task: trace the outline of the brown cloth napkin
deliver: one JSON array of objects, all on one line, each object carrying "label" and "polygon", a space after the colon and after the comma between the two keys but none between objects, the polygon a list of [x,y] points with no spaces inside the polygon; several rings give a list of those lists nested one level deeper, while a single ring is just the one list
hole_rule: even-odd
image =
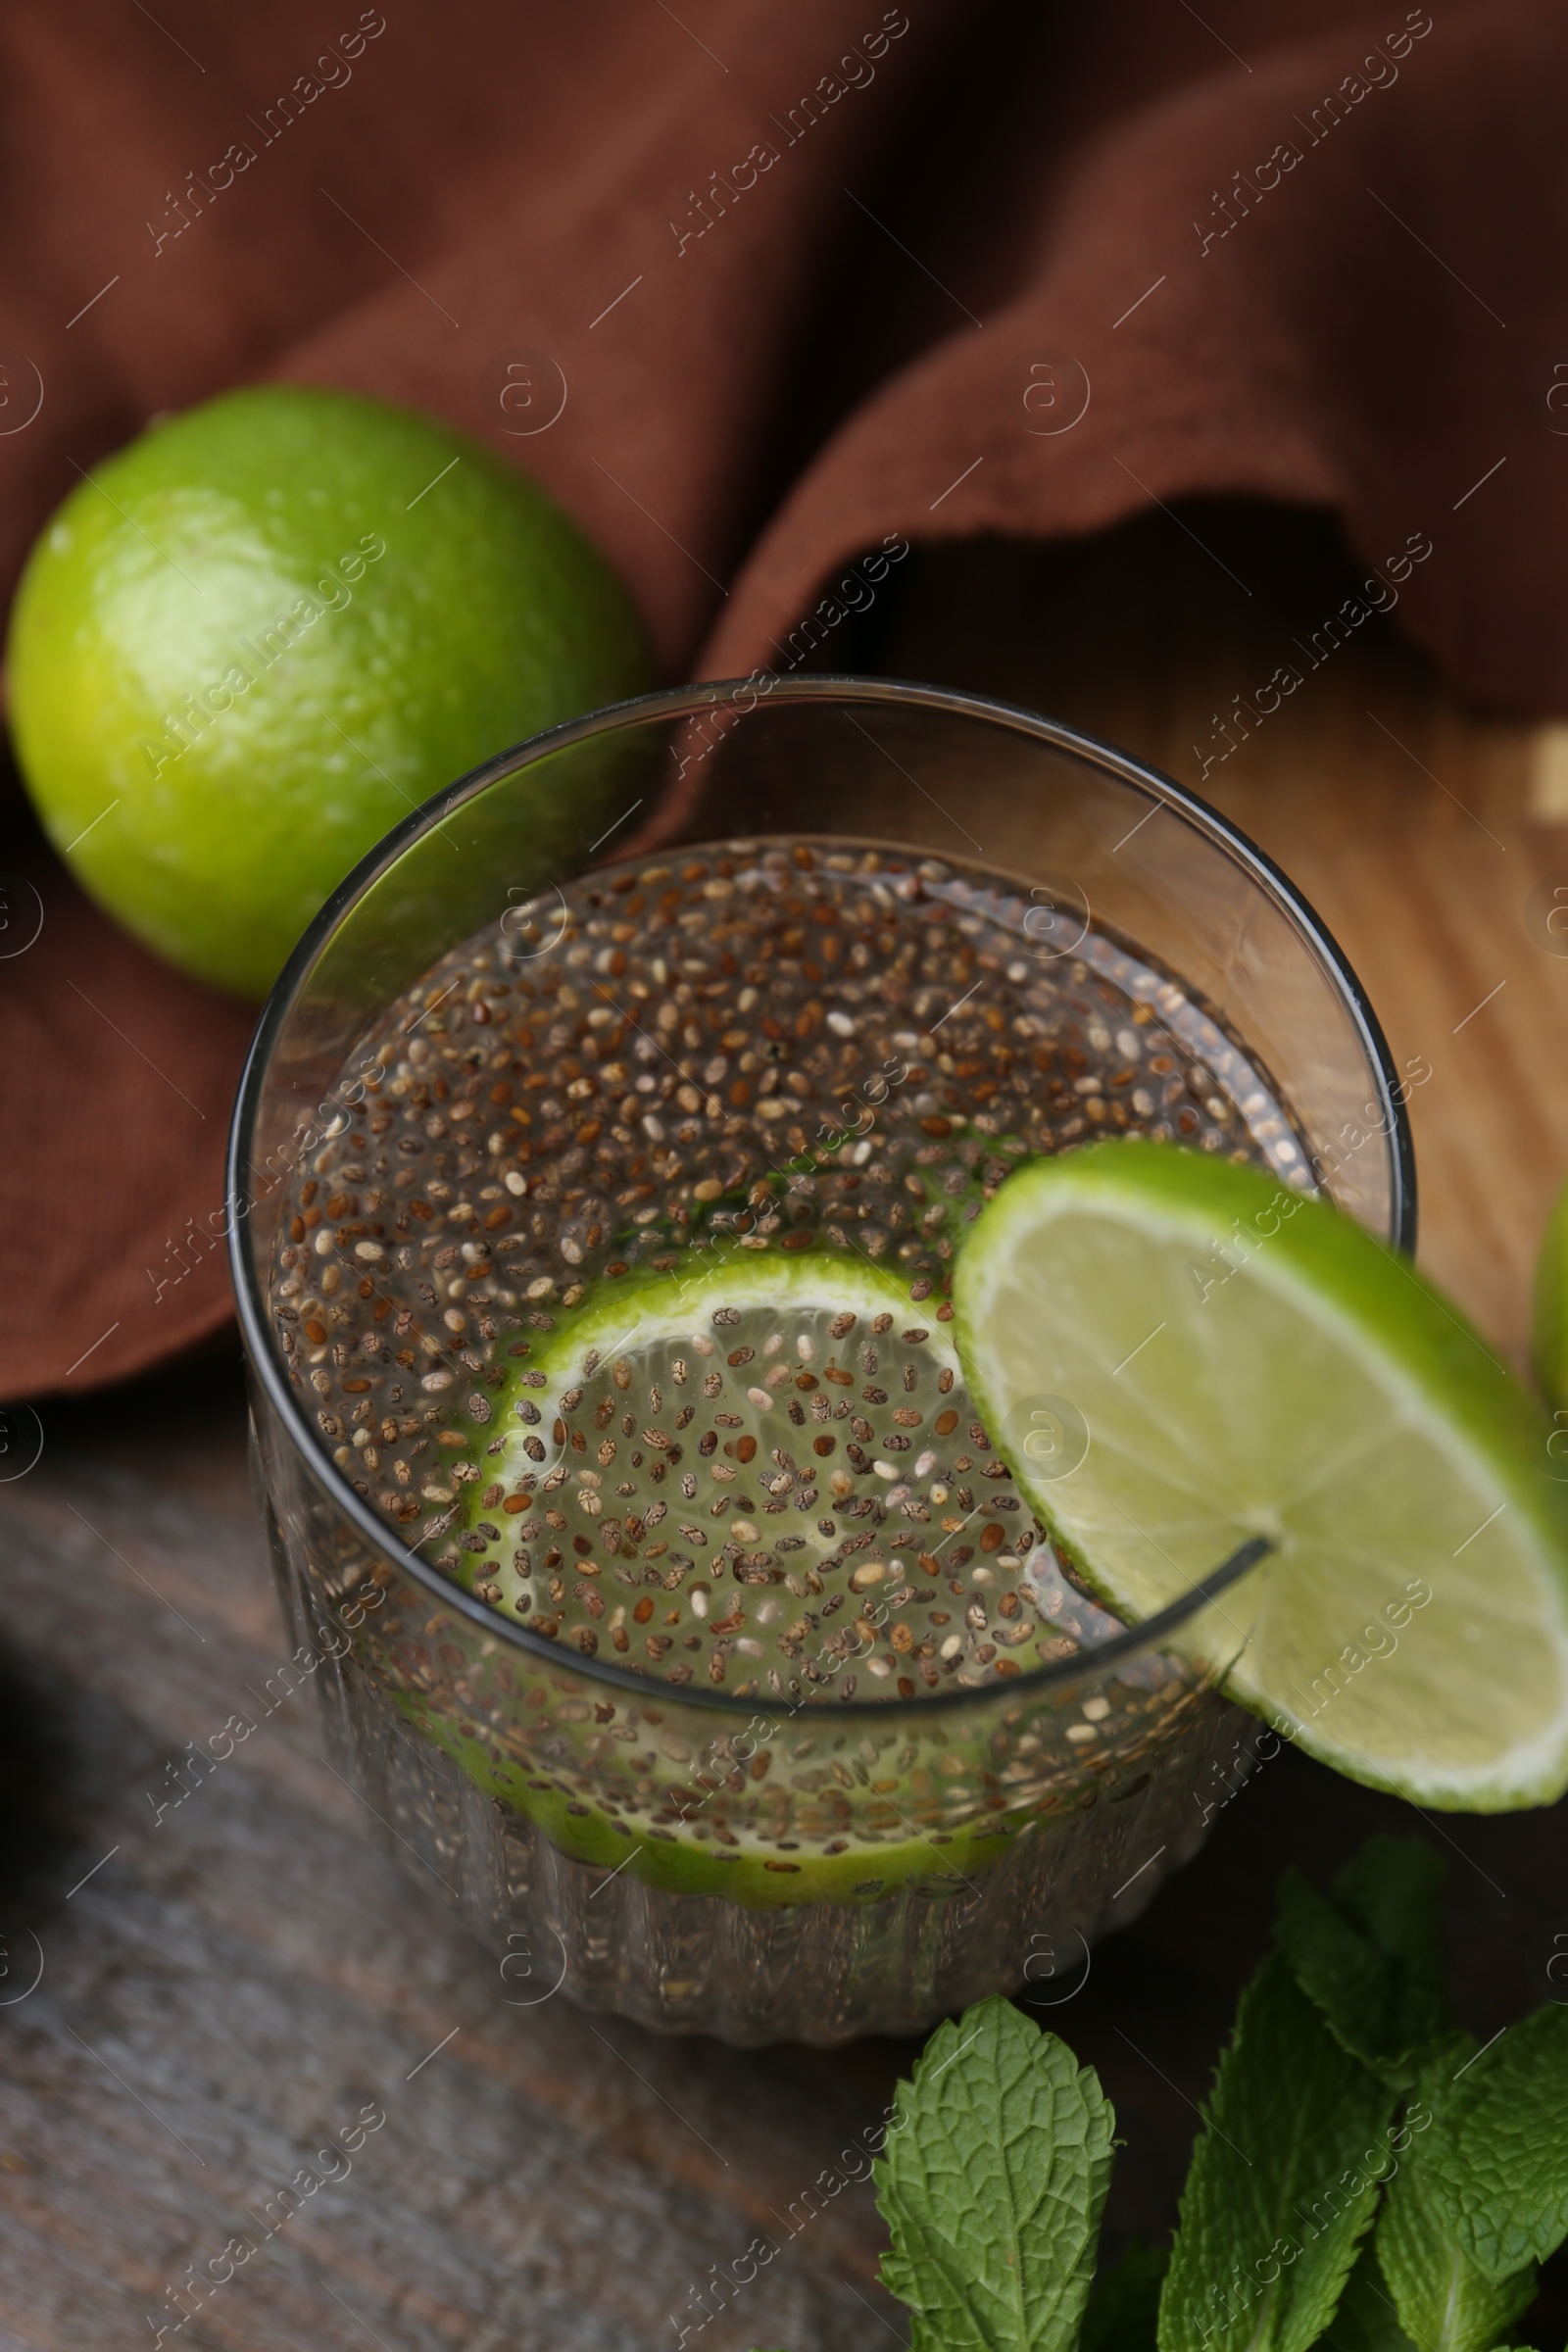
[{"label": "brown cloth napkin", "polygon": [[[1155,0],[1068,8],[976,0],[473,0],[458,6],[285,0],[240,12],[85,0],[60,11],[12,0],[0,20],[8,225],[0,260],[0,572],[12,583],[34,532],[83,469],[163,411],[268,374],[333,383],[428,407],[534,471],[600,541],[635,592],[670,678],[807,662],[844,610],[885,594],[855,562],[887,539],[1082,532],[1189,493],[1251,494],[1335,508],[1382,604],[1471,691],[1526,711],[1561,708],[1568,611],[1568,179],[1560,168],[1568,24],[1542,0]],[[0,1077],[7,1120],[0,1179],[0,1395],[78,1389],[123,1375],[220,1324],[229,1307],[219,1227],[225,1114],[252,1015],[161,969],[82,901],[17,808],[0,837]],[[519,412],[507,369],[528,353],[536,404]]]}]

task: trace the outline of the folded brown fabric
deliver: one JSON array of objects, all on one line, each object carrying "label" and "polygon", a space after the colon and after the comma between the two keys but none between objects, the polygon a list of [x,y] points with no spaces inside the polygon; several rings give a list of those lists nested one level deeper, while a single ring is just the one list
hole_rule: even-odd
[{"label": "folded brown fabric", "polygon": [[[949,535],[1081,532],[1184,493],[1245,493],[1332,506],[1368,569],[1368,589],[1467,689],[1527,711],[1560,707],[1568,575],[1568,328],[1559,324],[1568,198],[1559,165],[1568,29],[1544,0],[1131,0],[1078,10],[940,0],[692,0],[635,8],[600,0],[320,10],[297,0],[216,19],[185,0],[150,12],[97,0],[58,13],[12,3],[0,21],[9,217],[0,265],[0,568],[11,583],[43,517],[89,465],[160,412],[270,373],[338,384],[428,407],[533,470],[596,536],[635,591],[667,672],[715,675],[815,660],[843,613],[894,589],[856,564],[864,550]],[[79,1388],[125,1374],[223,1319],[220,1137],[251,1015],[160,969],[83,902],[18,811],[0,843],[0,1075],[8,1116],[0,1188],[0,1394]],[[501,397],[518,353],[544,354],[567,395],[553,423],[520,435]]]}]

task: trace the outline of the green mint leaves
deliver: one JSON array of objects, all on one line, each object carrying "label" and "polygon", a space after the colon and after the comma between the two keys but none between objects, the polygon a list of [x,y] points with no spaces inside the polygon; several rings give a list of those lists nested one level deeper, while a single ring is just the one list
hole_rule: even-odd
[{"label": "green mint leaves", "polygon": [[1399,2170],[1387,2188],[1374,2242],[1378,2268],[1404,2333],[1432,2352],[1485,2352],[1506,2341],[1511,2325],[1528,2309],[1536,2293],[1537,2264],[1532,2258],[1494,2278],[1474,2260],[1464,2241],[1469,2235],[1449,2183],[1457,2173],[1469,2183],[1471,2169],[1455,2128],[1460,2088],[1476,2062],[1471,2038],[1456,2035],[1442,2055],[1422,2073],[1401,2123]]},{"label": "green mint leaves", "polygon": [[1545,2007],[1481,2047],[1452,2021],[1439,1936],[1442,1867],[1423,1844],[1374,1838],[1323,1893],[1293,1869],[1280,1885],[1275,1949],[1245,1992],[1206,2105],[1170,2249],[1136,2246],[1096,2276],[1099,2233],[1111,2171],[1114,2117],[1093,2071],[1000,1996],[984,2001],[934,2034],[899,2096],[874,2180],[891,2239],[882,2278],[912,2312],[911,2352],[1506,2352],[1537,2295],[1539,2268],[1568,2236],[1568,2007]]},{"label": "green mint leaves", "polygon": [[914,2313],[910,2352],[1073,2352],[1088,2297],[1111,2161],[1113,2114],[1092,2070],[1081,2068],[1063,2042],[1039,2029],[1003,1999],[992,1998],[937,2031],[898,2097],[896,2115],[873,2175],[893,2244],[882,2265],[884,2281]]},{"label": "green mint leaves", "polygon": [[1320,2341],[1321,2352],[1426,2352],[1400,2328],[1396,2306],[1378,2263],[1375,2238],[1363,2239],[1359,2257],[1346,2284],[1333,2325]]},{"label": "green mint leaves", "polygon": [[1178,2232],[1159,2312],[1158,2352],[1306,2352],[1332,2321],[1391,2161],[1387,2134],[1396,2094],[1342,2046],[1282,1957],[1275,1955],[1244,1993],[1231,2041],[1223,2055],[1183,2197]]},{"label": "green mint leaves", "polygon": [[1549,2005],[1521,2022],[1472,2058],[1457,2060],[1440,2111],[1442,2125],[1428,2157],[1435,2187],[1453,2216],[1454,2238],[1471,2261],[1492,2280],[1502,2280],[1528,2261],[1544,2261],[1568,2234],[1568,2009]]},{"label": "green mint leaves", "polygon": [[1281,1881],[1275,1937],[1298,1983],[1319,2008],[1346,2050],[1397,2088],[1407,2088],[1425,2056],[1454,2029],[1444,1977],[1440,1936],[1443,1865],[1429,1847],[1379,1836],[1369,1840],[1324,1896],[1294,1867]]}]

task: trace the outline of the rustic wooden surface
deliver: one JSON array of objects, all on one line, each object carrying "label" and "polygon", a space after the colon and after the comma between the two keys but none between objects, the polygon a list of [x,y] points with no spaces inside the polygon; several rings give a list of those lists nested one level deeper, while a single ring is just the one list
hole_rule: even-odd
[{"label": "rustic wooden surface", "polygon": [[[44,1403],[38,1467],[1,1488],[5,1608],[0,1680],[0,2346],[32,2352],[147,2347],[175,2315],[166,2291],[240,2237],[260,2248],[167,2342],[235,2352],[612,2347],[781,2344],[806,2352],[904,2340],[898,2313],[875,2285],[880,2231],[867,2186],[851,2182],[803,2228],[804,2192],[877,2117],[910,2049],[875,2042],[837,2055],[663,2041],[550,1998],[526,2008],[428,1888],[381,1852],[359,1803],[324,1765],[309,1691],[282,1705],[176,1808],[169,1767],[260,1692],[284,1648],[246,1481],[239,1369],[229,1342],[193,1363],[86,1403]],[[1425,1054],[1434,1074],[1416,1096],[1426,1259],[1504,1348],[1521,1348],[1529,1263],[1550,1194],[1568,1161],[1568,1093],[1556,1045],[1568,968],[1530,941],[1523,908],[1535,881],[1568,865],[1568,835],[1531,817],[1551,796],[1549,764],[1528,733],[1459,711],[1388,634],[1349,645],[1203,786],[1300,879],[1361,969],[1399,1055]],[[1113,2239],[1168,2228],[1212,2053],[1267,1931],[1267,1888],[1286,1858],[1325,1873],[1374,1825],[1423,1831],[1448,1859],[1454,1993],[1483,2035],[1539,1999],[1542,1934],[1568,1925],[1565,1814],[1422,1821],[1285,1753],[1219,1815],[1209,1846],[1046,2019],[1102,2071],[1125,2136],[1107,2225]],[[1257,684],[1341,595],[1335,551],[1318,525],[1196,511],[1197,552],[1163,517],[1077,552],[956,551],[923,566],[875,654],[883,668],[1004,692],[1096,726],[1195,781],[1211,710]],[[368,2104],[386,2118],[332,2180],[264,2241],[268,2202]],[[730,2309],[698,2331],[695,2292],[763,2233],[782,2248]],[[1530,2333],[1555,2347],[1568,2328],[1560,2283]]]},{"label": "rustic wooden surface", "polygon": [[[1053,712],[1138,752],[1206,797],[1279,861],[1317,907],[1360,973],[1400,1065],[1422,1056],[1433,1073],[1411,1096],[1421,1189],[1421,1260],[1521,1366],[1526,1356],[1530,1272],[1549,1203],[1568,1174],[1568,955],[1547,953],[1526,924],[1531,891],[1544,880],[1568,880],[1568,793],[1561,735],[1463,709],[1384,620],[1371,621],[1312,670],[1302,645],[1362,578],[1320,518],[1216,506],[1152,516],[1070,550],[1003,545],[948,550],[929,560],[879,654],[888,673],[958,683]],[[1216,723],[1289,662],[1304,683],[1230,753]],[[1440,579],[1444,544],[1437,527],[1425,570]]]}]

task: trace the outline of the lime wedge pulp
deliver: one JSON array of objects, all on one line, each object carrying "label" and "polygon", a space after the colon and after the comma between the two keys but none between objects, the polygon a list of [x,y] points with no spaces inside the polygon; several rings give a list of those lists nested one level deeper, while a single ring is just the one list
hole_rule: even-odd
[{"label": "lime wedge pulp", "polygon": [[[897,1508],[923,1491],[933,1465],[897,1421],[906,1417],[916,1430],[936,1417],[957,1375],[950,1329],[909,1299],[908,1283],[851,1257],[769,1252],[694,1255],[680,1271],[601,1298],[517,1374],[495,1473],[502,1484],[520,1479],[540,1505],[554,1492],[578,1533],[599,1538],[607,1525],[662,1528],[655,1554],[696,1569],[727,1550],[744,1570],[759,1546],[773,1567],[776,1537],[803,1564],[841,1563],[858,1525],[894,1497],[893,1548],[925,1548],[932,1510],[906,1518]],[[506,1579],[513,1528],[504,1523],[484,1559],[487,1570]],[[469,1504],[469,1525],[495,1527],[496,1519]],[[787,1473],[772,1457],[780,1444],[789,1446]]]},{"label": "lime wedge pulp", "polygon": [[[598,1758],[516,1763],[428,1708],[416,1718],[503,1803],[531,1815],[565,1851],[681,1892],[722,1892],[751,1904],[870,1900],[908,1878],[965,1878],[1005,1848],[1016,1825],[993,1810],[989,1734],[944,1717],[947,1787],[958,1761],[988,1782],[966,1814],[928,1834],[903,1811],[912,1757],[899,1702],[944,1690],[1004,1693],[1044,1663],[1117,1629],[1067,1581],[974,1422],[943,1304],[926,1283],[848,1253],[694,1251],[675,1272],[632,1286],[606,1286],[515,1374],[484,1429],[452,1559],[453,1572],[491,1605],[578,1656],[647,1678],[643,1699],[605,1684],[593,1717]],[[776,1770],[730,1792],[666,1772],[670,1810],[627,1783],[634,1749],[619,1743],[634,1723],[665,1723],[661,1701],[686,1686],[770,1706],[795,1739],[846,1741],[832,1721],[842,1699],[886,1700],[881,1724],[858,1718],[853,1751],[862,1778],[876,1756],[875,1829]]]},{"label": "lime wedge pulp", "polygon": [[1235,1600],[1248,1638],[1226,1680],[1231,1694],[1348,1776],[1437,1807],[1493,1810],[1553,1800],[1568,1785],[1568,1494],[1550,1478],[1544,1425],[1531,1400],[1458,1315],[1405,1263],[1353,1222],[1258,1170],[1167,1145],[1122,1139],[1019,1169],[975,1221],[956,1270],[956,1337],[970,1391],[1025,1496],[1116,1613],[1139,1622],[1177,1598],[1250,1537],[1268,1537],[1276,1554]]},{"label": "lime wedge pulp", "polygon": [[952,1341],[951,1310],[923,1284],[838,1252],[702,1254],[637,1291],[608,1292],[515,1374],[469,1495],[451,1564],[478,1595],[563,1647],[666,1681],[784,1703],[900,1698],[1005,1683],[1117,1628],[1064,1579],[968,1399]]}]

